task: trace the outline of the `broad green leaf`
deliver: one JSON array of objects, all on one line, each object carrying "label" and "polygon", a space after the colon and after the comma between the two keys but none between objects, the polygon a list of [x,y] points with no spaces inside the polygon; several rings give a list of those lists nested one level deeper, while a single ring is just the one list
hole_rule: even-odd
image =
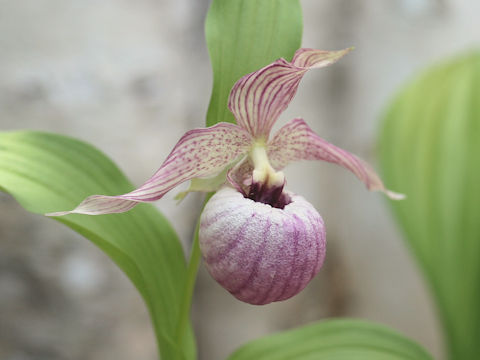
[{"label": "broad green leaf", "polygon": [[382,165],[386,182],[391,187],[408,195],[406,200],[391,204],[410,246],[424,271],[433,291],[446,333],[450,358],[457,360],[478,358],[480,351],[480,133],[480,53],[474,53],[432,68],[422,74],[404,88],[394,101],[385,117],[381,140]]},{"label": "broad green leaf", "polygon": [[241,347],[230,356],[227,360],[289,360],[293,359],[298,360],[432,360],[431,356],[419,345],[400,334],[384,326],[357,320],[328,320],[281,333],[276,334],[253,341]]},{"label": "broad green leaf", "polygon": [[[183,336],[187,337],[185,348],[179,348],[176,333],[179,314],[179,304],[183,293],[186,280],[186,267],[182,249],[176,234],[164,217],[151,206],[142,204],[127,213],[97,216],[71,215],[55,219],[88,238],[107,254],[128,276],[141,294],[150,312],[157,338],[162,359],[192,359],[196,356],[191,328],[186,326]],[[98,150],[80,141],[58,135],[35,132],[22,131],[0,133],[0,188],[11,195],[26,209],[32,212],[42,214],[48,212],[74,208],[80,200],[91,194],[120,194],[132,190],[133,186],[110,160]]]},{"label": "broad green leaf", "polygon": [[213,87],[211,99],[207,115],[207,127],[219,122],[234,122],[233,116],[227,108],[228,95],[234,83],[247,73],[255,71],[281,57],[291,60],[294,53],[301,45],[302,27],[302,21],[301,8],[298,0],[213,0],[206,21],[206,38],[213,69]]}]

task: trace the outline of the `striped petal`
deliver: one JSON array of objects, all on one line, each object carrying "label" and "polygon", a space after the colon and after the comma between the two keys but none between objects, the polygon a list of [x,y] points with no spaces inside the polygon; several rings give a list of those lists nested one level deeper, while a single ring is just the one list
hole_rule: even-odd
[{"label": "striped petal", "polygon": [[338,51],[325,51],[310,49],[299,49],[294,56],[291,63],[282,58],[259,70],[243,77],[233,86],[229,99],[229,108],[235,116],[237,123],[248,131],[256,138],[267,138],[273,125],[279,116],[287,107],[297,91],[298,85],[304,74],[310,69],[324,67],[334,63],[351,50],[351,48]]},{"label": "striped petal", "polygon": [[140,187],[126,194],[116,196],[94,195],[87,198],[79,205],[74,210],[47,214],[47,216],[59,216],[74,213],[93,215],[124,212],[130,210],[139,202],[149,202],[157,200],[164,196],[168,191],[185,181],[195,178],[212,176],[220,172],[228,165],[247,152],[251,142],[251,136],[244,130],[237,125],[225,123],[220,123],[209,128],[190,130],[179,141],[158,171]]},{"label": "striped petal", "polygon": [[268,155],[272,165],[276,170],[280,170],[292,161],[305,160],[321,160],[337,164],[351,171],[363,182],[369,190],[376,191],[381,191],[391,198],[397,200],[403,199],[404,195],[387,190],[384,186],[380,178],[368,164],[354,155],[325,141],[313,132],[303,119],[294,119],[288,123],[277,132],[274,137],[268,144]]}]

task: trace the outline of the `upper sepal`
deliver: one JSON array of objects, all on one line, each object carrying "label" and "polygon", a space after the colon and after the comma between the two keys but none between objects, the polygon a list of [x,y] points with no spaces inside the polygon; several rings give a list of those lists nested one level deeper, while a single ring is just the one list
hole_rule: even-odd
[{"label": "upper sepal", "polygon": [[296,51],[293,60],[289,62],[282,58],[259,70],[244,76],[234,85],[229,97],[229,108],[235,116],[237,123],[256,138],[268,138],[271,129],[278,117],[288,106],[296,92],[300,81],[305,73],[310,69],[324,67],[332,64],[349,52],[352,48],[336,51],[326,51],[302,48]]}]

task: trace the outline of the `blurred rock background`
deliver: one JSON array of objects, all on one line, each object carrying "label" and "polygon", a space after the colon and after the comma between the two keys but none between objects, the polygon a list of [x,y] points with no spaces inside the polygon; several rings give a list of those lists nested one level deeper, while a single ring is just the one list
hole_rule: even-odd
[{"label": "blurred rock background", "polygon": [[[211,72],[203,34],[203,24],[209,0],[68,0],[18,1],[0,0],[0,130],[33,129],[62,133],[88,141],[106,152],[137,185],[150,176],[186,129],[203,126],[211,87]],[[326,219],[328,237],[328,255],[324,269],[302,294],[286,302],[260,307],[240,303],[223,290],[201,269],[197,285],[193,315],[201,359],[220,360],[245,341],[276,331],[332,316],[358,317],[384,323],[421,342],[440,360],[443,353],[441,334],[426,284],[406,248],[381,195],[369,193],[350,173],[328,164],[300,163],[287,168],[288,187],[309,199]],[[123,274],[95,246],[58,223],[26,212],[6,194],[0,194],[0,360],[99,360],[156,359],[156,348],[148,316],[139,296]],[[307,74],[292,105],[282,117],[283,121],[300,115],[325,138],[375,164],[376,155],[375,138],[382,110],[400,85],[425,66],[480,44],[480,2],[473,0],[335,0],[302,0],[305,27],[303,46],[336,50],[353,44],[357,49],[335,66]],[[203,197],[193,194],[177,207],[172,193],[156,204],[173,223],[188,250],[194,224]]]}]

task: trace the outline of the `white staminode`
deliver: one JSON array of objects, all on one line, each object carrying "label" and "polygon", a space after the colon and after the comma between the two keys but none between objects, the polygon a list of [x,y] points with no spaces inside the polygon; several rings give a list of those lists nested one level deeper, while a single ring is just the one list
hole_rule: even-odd
[{"label": "white staminode", "polygon": [[279,171],[277,172],[271,165],[268,158],[266,144],[262,141],[258,141],[253,145],[249,154],[254,166],[252,177],[253,182],[262,183],[269,187],[282,186],[285,182],[285,178],[283,172]]}]

